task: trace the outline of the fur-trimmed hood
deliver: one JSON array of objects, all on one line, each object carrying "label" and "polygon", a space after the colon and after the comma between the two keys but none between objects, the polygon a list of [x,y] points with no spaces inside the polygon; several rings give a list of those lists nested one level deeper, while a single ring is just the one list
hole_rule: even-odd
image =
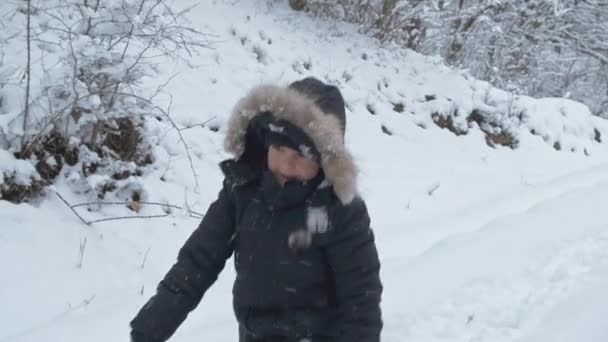
[{"label": "fur-trimmed hood", "polygon": [[272,85],[261,85],[254,88],[243,98],[237,102],[230,116],[224,143],[226,151],[234,155],[237,160],[241,158],[245,150],[247,131],[250,121],[258,115],[265,112],[270,112],[278,120],[284,120],[299,128],[311,139],[321,156],[321,164],[326,180],[333,188],[336,195],[343,204],[348,204],[353,200],[357,193],[356,179],[357,169],[352,156],[344,144],[344,137],[343,126],[339,119],[331,113],[326,113],[316,104],[314,99],[291,88]]}]

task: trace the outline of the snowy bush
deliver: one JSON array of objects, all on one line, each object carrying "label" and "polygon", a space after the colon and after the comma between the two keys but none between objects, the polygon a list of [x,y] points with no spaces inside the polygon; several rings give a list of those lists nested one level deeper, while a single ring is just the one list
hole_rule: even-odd
[{"label": "snowy bush", "polygon": [[305,8],[311,13],[359,24],[382,41],[391,41],[423,53],[442,56],[448,64],[468,69],[475,77],[488,81],[500,88],[516,87],[518,93],[546,97],[568,97],[586,103],[596,115],[608,115],[608,2],[604,0],[512,0],[453,1],[437,0],[339,0],[332,2],[321,0],[308,0]]},{"label": "snowy bush", "polygon": [[[145,195],[137,182],[147,165],[153,162],[151,147],[145,133],[147,119],[164,120],[168,114],[155,105],[154,99],[161,89],[149,96],[143,85],[146,80],[159,74],[156,62],[168,57],[180,59],[184,52],[188,53],[205,46],[204,35],[189,26],[185,18],[186,11],[176,12],[163,0],[53,0],[27,4],[18,11],[31,18],[32,37],[28,37],[28,54],[30,40],[35,42],[42,55],[56,61],[53,67],[41,70],[39,77],[41,88],[39,93],[26,96],[28,105],[2,128],[1,137],[9,143],[7,147],[22,159],[31,161],[42,178],[49,184],[62,172],[74,190],[96,198],[104,198],[107,193],[125,200]],[[30,92],[29,81],[25,91]]]},{"label": "snowy bush", "polygon": [[20,202],[24,200],[35,198],[43,188],[44,183],[34,167],[29,163],[22,160],[18,160],[8,152],[0,149],[0,200],[6,200],[14,202]]}]

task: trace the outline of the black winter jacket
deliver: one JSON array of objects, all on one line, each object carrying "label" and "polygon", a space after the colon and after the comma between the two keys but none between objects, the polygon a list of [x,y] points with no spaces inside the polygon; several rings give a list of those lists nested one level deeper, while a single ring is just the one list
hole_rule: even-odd
[{"label": "black winter jacket", "polygon": [[[301,341],[324,342],[379,342],[382,325],[380,306],[382,287],[379,277],[380,266],[365,202],[358,196],[347,202],[340,199],[334,186],[326,182],[309,187],[281,189],[263,167],[253,165],[250,158],[224,161],[221,165],[225,178],[217,200],[211,204],[200,225],[193,233],[179,252],[178,260],[160,283],[156,293],[140,311],[131,323],[134,341],[166,341],[201,300],[207,289],[214,283],[229,257],[234,254],[236,277],[233,289],[233,306],[239,324],[241,342],[297,342]],[[299,232],[309,232],[310,241],[304,248],[294,249],[291,242]]]}]

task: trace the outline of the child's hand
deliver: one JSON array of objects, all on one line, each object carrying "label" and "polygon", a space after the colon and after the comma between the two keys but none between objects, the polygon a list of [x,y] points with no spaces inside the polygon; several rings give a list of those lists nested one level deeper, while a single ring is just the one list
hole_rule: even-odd
[{"label": "child's hand", "polygon": [[288,243],[290,248],[297,254],[301,253],[305,250],[309,248],[312,242],[312,234],[308,230],[302,229],[294,232],[289,235]]}]

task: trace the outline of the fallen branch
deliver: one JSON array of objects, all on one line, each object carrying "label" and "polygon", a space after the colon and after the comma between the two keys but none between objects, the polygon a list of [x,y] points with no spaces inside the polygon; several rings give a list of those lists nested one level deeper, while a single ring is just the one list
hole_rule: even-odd
[{"label": "fallen branch", "polygon": [[87,240],[86,236],[81,242],[79,246],[79,260],[76,267],[79,269],[82,269],[83,261],[86,249]]},{"label": "fallen branch", "polygon": [[[192,211],[191,207],[188,200],[187,190],[185,188],[184,195],[184,200],[186,208],[187,212],[188,210],[189,215],[193,217],[193,215],[191,214],[195,213],[196,215],[196,212]],[[202,219],[202,216],[201,217]]]},{"label": "fallen branch", "polygon": [[439,188],[441,184],[439,182],[435,184],[427,191],[429,192],[427,192],[429,196],[432,196],[437,189],[439,189]]},{"label": "fallen branch", "polygon": [[83,304],[85,307],[89,305],[90,305],[90,304],[95,297],[97,295],[94,295],[92,296],[88,299],[83,300]]},{"label": "fallen branch", "polygon": [[[99,219],[88,221],[81,216],[74,208],[91,205],[127,205],[131,202],[95,202],[81,203],[72,205],[62,196],[56,191],[54,192],[69,209],[78,217],[80,221],[89,226],[94,223],[108,221],[127,219],[138,219],[157,218],[161,218],[169,216],[171,214],[149,215],[127,216],[121,216]],[[175,205],[168,204],[156,202],[138,202],[142,204],[152,205],[156,205],[164,207],[168,207],[188,211],[190,217],[201,219],[204,215],[200,213]]]},{"label": "fallen branch", "polygon": [[152,248],[148,248],[145,254],[142,262],[140,266],[140,270],[143,270],[145,266],[149,253],[151,249]]},{"label": "fallen branch", "polygon": [[[176,205],[169,204],[157,202],[153,202],[139,201],[140,204],[150,205],[154,205],[171,208],[183,210],[187,210],[189,213],[194,214],[198,216],[204,216],[203,214],[190,210],[190,208],[184,208],[180,206]],[[119,201],[117,202],[93,202],[81,203],[70,206],[73,208],[92,205],[127,205],[132,202],[123,202]]]},{"label": "fallen branch", "polygon": [[70,209],[80,220],[82,222],[86,225],[88,225],[90,226],[92,222],[90,222],[86,220],[75,210],[73,206],[71,206],[56,190],[55,194],[62,200],[64,204],[70,208]]},{"label": "fallen branch", "polygon": [[91,221],[89,222],[94,223],[108,221],[118,220],[129,219],[142,219],[157,218],[161,218],[169,216],[169,214],[165,214],[161,215],[154,215],[134,216],[122,216],[99,219]]}]

